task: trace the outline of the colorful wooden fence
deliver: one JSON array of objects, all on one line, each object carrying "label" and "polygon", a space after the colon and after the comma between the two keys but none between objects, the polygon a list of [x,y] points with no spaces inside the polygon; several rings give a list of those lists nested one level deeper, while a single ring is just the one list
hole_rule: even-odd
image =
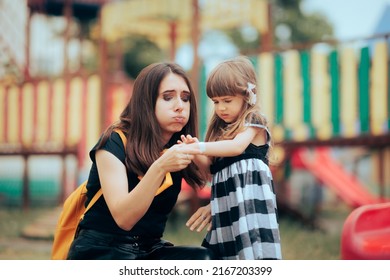
[{"label": "colorful wooden fence", "polygon": [[[77,147],[82,167],[87,154],[87,150],[94,145],[102,130],[101,101],[101,85],[98,75],[93,75],[85,78],[73,77],[67,82],[61,78],[52,81],[44,80],[6,87],[0,84],[0,132],[0,150],[4,151],[9,150],[13,151],[25,148],[39,149],[43,151],[48,150],[60,150]],[[117,118],[130,97],[130,93],[120,86],[113,85],[108,88],[105,111],[105,123],[110,123]]]},{"label": "colorful wooden fence", "polygon": [[[360,48],[346,45],[342,45],[325,50],[314,47],[306,50],[292,50],[276,53],[264,53],[251,57],[258,71],[258,88],[260,88],[260,103],[263,111],[269,118],[275,142],[318,140],[328,140],[334,138],[354,139],[363,136],[374,136],[390,135],[389,50],[389,41],[383,40],[378,40],[371,45]],[[212,104],[205,99],[206,94],[203,90],[201,100],[203,107],[202,118],[208,119],[211,111]],[[202,131],[205,131],[207,121],[202,121]],[[203,80],[200,89],[205,89]],[[207,74],[203,73],[204,79]]]},{"label": "colorful wooden fence", "polygon": [[[113,84],[108,85],[105,97],[101,93],[101,83],[98,75],[92,75],[87,77],[72,77],[67,81],[62,78],[51,80],[43,80],[8,86],[0,85],[0,157],[0,162],[3,168],[0,172],[0,194],[6,192],[14,192],[7,182],[13,182],[14,189],[20,189],[15,193],[23,193],[23,206],[28,206],[30,198],[33,173],[29,161],[33,156],[52,156],[60,157],[63,162],[59,178],[52,182],[52,189],[60,184],[61,200],[77,185],[76,181],[69,182],[65,181],[69,176],[66,171],[66,158],[69,154],[77,157],[77,164],[76,168],[78,173],[89,168],[90,162],[88,155],[89,150],[96,142],[105,125],[116,120],[130,96],[131,92],[126,86]],[[7,171],[5,161],[11,162],[11,157],[19,157],[24,161],[12,170]],[[15,183],[15,175],[19,181]],[[36,170],[34,172],[43,173]]]},{"label": "colorful wooden fence", "polygon": [[[390,76],[389,67],[389,37],[366,41],[341,44],[336,46],[327,46],[321,45],[299,50],[294,49],[281,52],[266,52],[250,57],[257,70],[258,78],[259,100],[262,110],[268,118],[275,146],[274,152],[276,161],[282,161],[288,149],[300,146],[317,146],[321,145],[342,146],[358,146],[365,147],[371,150],[374,174],[373,179],[379,186],[381,195],[385,195],[385,188],[390,195],[390,175],[388,171],[390,167],[390,97],[389,80]],[[207,124],[214,105],[208,99],[205,92],[205,88],[207,73],[203,67],[200,96],[201,111],[201,139],[205,135]],[[361,46],[356,48],[358,42]]]},{"label": "colorful wooden fence", "polygon": [[[389,41],[384,39],[378,39],[360,48],[345,44],[325,49],[316,47],[304,50],[292,50],[281,52],[265,52],[251,58],[258,72],[259,101],[263,111],[268,117],[275,143],[307,143],[318,144],[335,139],[344,139],[346,144],[357,139],[372,140],[370,145],[375,147],[376,141],[383,148],[378,155],[385,169],[390,167],[390,140]],[[9,86],[0,85],[0,155],[77,154],[79,171],[89,167],[88,151],[95,143],[105,126],[118,118],[121,111],[131,95],[131,86],[127,88],[120,85],[108,85],[105,93],[101,94],[102,86],[98,74],[85,77],[73,77],[69,79],[44,80]],[[212,104],[204,93],[207,74],[203,70],[199,87],[201,137],[204,136],[208,119],[212,111]],[[382,172],[386,182],[390,182],[388,172]]]}]

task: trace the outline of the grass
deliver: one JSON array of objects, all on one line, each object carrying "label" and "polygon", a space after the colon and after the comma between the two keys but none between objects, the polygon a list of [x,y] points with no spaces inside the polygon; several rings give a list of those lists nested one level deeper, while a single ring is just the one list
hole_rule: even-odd
[{"label": "grass", "polygon": [[19,209],[13,208],[0,208],[0,238],[4,239],[9,238],[14,238],[19,237],[24,227],[26,226],[38,217],[43,214],[44,214],[47,209],[41,208],[30,209],[27,211],[23,211]]},{"label": "grass", "polygon": [[[305,226],[300,222],[286,215],[281,216],[280,221],[280,228],[282,243],[282,251],[283,259],[288,260],[336,260],[340,259],[340,238],[343,222],[350,210],[342,207],[331,207],[323,209],[319,222],[323,230],[314,230]],[[30,209],[28,212],[17,209],[8,209],[0,208],[0,259],[50,259],[51,240],[39,240],[27,239],[20,236],[24,227],[42,215],[48,209]],[[169,220],[164,238],[172,242],[176,245],[199,245],[205,235],[205,231],[199,233],[189,231],[185,226],[185,222],[188,216],[187,211],[177,211]]]},{"label": "grass", "polygon": [[[322,209],[318,222],[320,228],[314,229],[293,218],[288,215],[281,215],[280,220],[280,226],[282,253],[283,259],[288,260],[336,260],[340,259],[340,239],[343,223],[345,219],[351,211],[342,204],[339,205],[331,205]],[[173,242],[177,245],[199,245],[201,242],[206,232],[204,231],[200,233],[192,232],[185,228],[184,224],[188,215],[184,212],[182,212],[171,220],[175,222],[168,223],[165,238]]]}]

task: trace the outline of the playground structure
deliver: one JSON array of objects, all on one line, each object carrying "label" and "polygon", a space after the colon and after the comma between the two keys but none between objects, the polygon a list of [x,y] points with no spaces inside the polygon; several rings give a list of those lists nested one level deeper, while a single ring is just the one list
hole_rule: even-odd
[{"label": "playground structure", "polygon": [[[286,50],[264,50],[259,53],[249,55],[257,70],[259,79],[260,99],[262,109],[269,118],[274,145],[271,164],[273,168],[275,183],[281,204],[288,204],[287,180],[284,168],[292,156],[298,156],[308,170],[353,209],[373,205],[382,205],[390,195],[390,159],[389,33],[349,42],[313,44],[303,48],[293,48]],[[89,165],[88,152],[106,125],[116,120],[123,106],[131,96],[131,81],[114,82],[106,71],[104,58],[108,43],[102,39],[99,52],[102,69],[96,73],[70,73],[65,71],[64,75],[53,79],[28,77],[22,82],[0,82],[0,132],[0,164],[5,167],[12,157],[23,158],[21,179],[17,181],[9,179],[16,176],[13,169],[0,169],[0,201],[6,205],[11,196],[17,196],[17,205],[26,208],[31,207],[33,191],[37,194],[35,198],[42,196],[45,191],[31,177],[31,166],[37,156],[60,157],[60,182],[47,182],[47,189],[58,189],[53,194],[55,203],[60,203],[83,178],[82,170],[87,170]],[[375,185],[375,193],[359,180],[358,174],[351,174],[331,155],[332,148],[361,147],[369,153],[373,172],[372,181]],[[211,106],[204,91],[207,74],[204,65],[199,65],[199,77],[198,81],[201,137],[204,136]],[[363,231],[360,226],[352,228],[345,236],[360,236],[360,240],[366,240],[362,236],[375,236],[366,223]],[[362,247],[363,241],[356,240],[345,247]],[[106,1],[97,1],[94,11],[95,16]],[[70,167],[65,163],[71,157],[76,163]],[[386,234],[389,227],[384,223],[380,225]],[[369,213],[378,213],[379,220],[383,220],[379,209]],[[78,16],[77,7],[73,6],[74,17]],[[350,252],[344,258],[358,257]],[[203,198],[208,194],[202,191]],[[57,14],[64,11],[56,9]],[[359,48],[353,43],[360,43]]]},{"label": "playground structure", "polygon": [[308,170],[325,185],[331,189],[335,193],[348,205],[352,208],[356,208],[365,205],[383,202],[381,198],[372,194],[354,175],[347,173],[341,165],[334,159],[333,159],[329,148],[320,147],[322,148],[317,148],[310,152],[309,150],[303,149],[295,150],[295,156],[299,157],[304,167]]},{"label": "playground structure", "polygon": [[[4,48],[12,63],[17,54],[25,54],[25,63],[14,63],[24,77],[3,79],[0,84],[0,129],[5,132],[0,135],[0,155],[4,161],[11,162],[15,158],[21,158],[23,171],[16,174],[7,170],[6,163],[0,177],[3,181],[0,185],[0,200],[6,204],[11,200],[11,204],[22,205],[27,209],[31,204],[31,193],[37,193],[35,198],[39,198],[39,190],[31,190],[30,170],[29,165],[35,165],[37,157],[42,156],[60,157],[62,169],[59,175],[63,180],[53,187],[61,189],[52,195],[58,195],[57,201],[61,202],[77,184],[78,177],[87,176],[82,172],[89,169],[88,150],[107,126],[116,120],[131,95],[132,81],[121,76],[121,69],[109,70],[108,56],[119,56],[116,42],[125,36],[136,34],[152,37],[160,47],[169,48],[170,58],[174,57],[176,46],[184,38],[192,41],[195,50],[197,48],[199,36],[203,29],[215,24],[231,27],[248,20],[248,14],[255,14],[251,8],[256,7],[258,17],[251,16],[250,21],[260,32],[265,33],[267,22],[267,2],[248,0],[244,1],[230,0],[221,6],[217,3],[207,2],[207,8],[200,24],[198,0],[166,0],[166,4],[173,9],[161,10],[157,4],[149,2],[146,6],[144,1],[119,2],[107,0],[24,0],[20,2],[5,1],[1,16],[4,27],[0,36],[0,44],[6,43]],[[65,20],[63,39],[64,48],[63,57],[63,74],[55,77],[37,77],[31,72],[30,61],[31,23],[36,14],[52,17],[62,16]],[[95,20],[96,24],[99,69],[92,73],[83,68],[75,72],[70,70],[68,51],[72,28],[76,25],[81,30],[83,25]],[[17,51],[12,44],[13,34],[18,33],[12,27],[12,16],[26,10],[26,19],[17,25],[25,36]],[[139,10],[143,18],[135,18],[131,23],[127,20],[118,22],[117,12]],[[193,80],[198,81],[198,57],[194,54]],[[76,156],[76,165],[71,171],[67,166],[66,161]],[[233,15],[224,19],[217,14],[222,13]],[[109,54],[109,46],[114,49],[115,54]],[[21,177],[22,181],[16,181],[11,177]],[[84,38],[80,34],[79,43]],[[237,8],[232,11],[232,4]],[[216,18],[223,20],[223,25]],[[121,64],[117,60],[116,67]],[[195,81],[194,88],[199,84]],[[154,26],[148,29],[149,24]]]},{"label": "playground structure", "polygon": [[[390,137],[388,67],[389,42],[386,34],[360,40],[362,47],[354,47],[354,42],[343,42],[320,49],[321,44],[311,45],[306,48],[275,51],[266,51],[250,56],[258,71],[260,96],[263,111],[269,118],[275,146],[275,155],[280,165],[287,160],[298,147],[337,147],[358,146],[370,149],[373,153],[373,162],[377,162],[377,174],[378,196],[385,198],[390,179],[388,174],[390,153],[389,149]],[[104,71],[97,73],[65,73],[64,76],[52,79],[43,78],[27,79],[22,83],[0,84],[0,95],[1,101],[0,112],[1,120],[0,151],[1,155],[77,155],[77,170],[83,169],[89,164],[87,153],[98,137],[104,127],[116,119],[131,94],[131,81],[114,83]],[[204,135],[211,106],[204,91],[207,72],[202,64],[200,68],[199,92],[201,136]],[[96,4],[87,6],[91,11],[90,17],[96,16],[107,1],[96,1]],[[57,14],[61,14],[60,4],[50,6],[51,1],[47,1],[47,10]],[[81,15],[81,6],[73,5],[73,14],[76,18]],[[31,12],[39,10],[38,2],[30,1]],[[345,201],[353,207],[365,202]],[[60,200],[67,195],[64,191]],[[340,167],[337,174],[343,174]],[[88,13],[83,13],[83,17],[88,17]],[[311,171],[319,173],[319,168]],[[283,177],[279,184],[283,185]],[[62,9],[67,10],[64,4]],[[105,52],[99,54],[104,56]]]}]

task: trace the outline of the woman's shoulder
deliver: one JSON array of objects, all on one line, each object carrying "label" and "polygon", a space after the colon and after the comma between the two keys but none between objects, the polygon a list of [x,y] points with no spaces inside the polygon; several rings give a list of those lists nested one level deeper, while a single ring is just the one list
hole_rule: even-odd
[{"label": "woman's shoulder", "polygon": [[94,162],[96,152],[99,148],[100,149],[107,151],[111,153],[121,160],[123,162],[125,159],[125,147],[119,132],[115,131],[112,131],[103,144],[101,146],[101,142],[103,138],[103,135],[101,135],[97,143],[92,149],[90,152],[90,157]]}]

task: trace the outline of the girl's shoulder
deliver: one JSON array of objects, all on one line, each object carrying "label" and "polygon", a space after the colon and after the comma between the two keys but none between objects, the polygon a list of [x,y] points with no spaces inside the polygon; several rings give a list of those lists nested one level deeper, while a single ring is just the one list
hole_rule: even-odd
[{"label": "girl's shoulder", "polygon": [[249,114],[245,120],[244,126],[247,127],[253,127],[263,129],[266,133],[266,139],[267,137],[266,143],[269,144],[271,139],[271,135],[269,129],[267,125],[267,120],[265,116],[261,113],[257,111],[254,111]]}]

